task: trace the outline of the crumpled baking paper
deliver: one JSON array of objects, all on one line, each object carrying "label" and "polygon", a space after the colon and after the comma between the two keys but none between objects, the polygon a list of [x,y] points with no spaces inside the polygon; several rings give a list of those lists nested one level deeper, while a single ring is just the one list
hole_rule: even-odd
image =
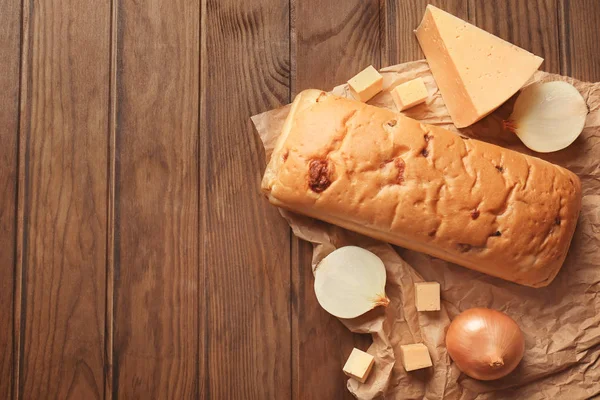
[{"label": "crumpled baking paper", "polygon": [[[357,399],[560,399],[577,400],[600,396],[600,83],[584,83],[568,77],[538,71],[529,82],[562,80],[572,83],[581,93],[590,108],[585,129],[579,138],[565,150],[550,154],[537,154],[527,149],[516,136],[502,129],[501,122],[510,115],[516,96],[488,117],[468,128],[460,130],[461,134],[542,158],[565,167],[579,175],[583,188],[582,210],[569,252],[561,271],[550,286],[538,289],[529,288],[476,272],[421,253],[393,246],[346,230],[336,226],[281,210],[297,237],[314,243],[312,266],[313,270],[320,260],[336,248],[347,245],[361,246],[375,253],[384,261],[387,272],[386,292],[391,301],[386,310],[380,307],[358,318],[340,321],[353,332],[372,334],[373,342],[367,352],[375,356],[375,366],[365,384],[349,379],[346,386]],[[524,358],[515,371],[503,379],[490,382],[477,381],[461,373],[448,356],[445,346],[445,333],[451,320],[462,311],[475,307],[489,307],[504,312],[517,321],[525,336],[526,348]],[[418,77],[424,78],[430,96],[427,102],[403,112],[409,117],[459,132],[454,126],[426,62],[422,60],[384,68],[381,72],[384,77],[384,90],[368,103],[396,111],[390,93],[391,89],[402,82]],[[289,110],[288,106],[251,117],[269,157]],[[414,301],[414,282],[437,281],[441,286],[442,306],[439,312],[417,313]],[[399,345],[422,342],[428,347],[433,363],[432,368],[406,373],[399,358]],[[346,84],[335,88],[332,93],[351,98]]]}]

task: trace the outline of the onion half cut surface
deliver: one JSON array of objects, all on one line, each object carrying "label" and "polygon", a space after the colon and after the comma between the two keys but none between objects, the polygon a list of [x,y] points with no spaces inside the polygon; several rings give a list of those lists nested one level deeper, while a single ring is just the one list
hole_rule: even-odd
[{"label": "onion half cut surface", "polygon": [[386,272],[385,267],[381,259],[369,251],[355,246],[346,246],[333,251],[319,263],[315,271],[315,279],[314,286],[317,299],[320,305],[329,313],[340,318],[355,318],[380,305],[385,306],[389,305],[389,300],[385,294]]},{"label": "onion half cut surface", "polygon": [[571,84],[561,81],[535,83],[525,88],[516,100],[512,113],[508,120],[504,121],[504,127],[516,134],[529,149],[542,153],[548,153],[564,149],[575,141],[584,128],[588,109],[585,101],[577,89]]}]

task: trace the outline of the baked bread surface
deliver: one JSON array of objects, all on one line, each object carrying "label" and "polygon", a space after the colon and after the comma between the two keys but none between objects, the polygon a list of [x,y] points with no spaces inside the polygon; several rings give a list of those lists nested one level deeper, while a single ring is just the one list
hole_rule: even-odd
[{"label": "baked bread surface", "polygon": [[263,177],[262,190],[274,205],[332,223],[369,236],[430,255],[491,275],[532,287],[547,286],[554,278],[565,260],[581,206],[581,182],[574,173],[543,160],[472,139],[468,140],[444,129],[425,124],[387,110],[313,89],[303,91],[296,97]]}]

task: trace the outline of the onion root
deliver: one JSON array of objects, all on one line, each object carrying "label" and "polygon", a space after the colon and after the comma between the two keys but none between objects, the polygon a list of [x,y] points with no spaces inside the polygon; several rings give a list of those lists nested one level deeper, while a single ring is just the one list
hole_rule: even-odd
[{"label": "onion root", "polygon": [[504,120],[502,121],[503,129],[507,130],[513,133],[516,133],[516,129],[517,129],[515,120]]},{"label": "onion root", "polygon": [[376,306],[381,306],[386,307],[389,305],[390,301],[388,297],[384,295],[380,295],[375,302]]},{"label": "onion root", "polygon": [[490,367],[495,368],[500,368],[504,366],[504,362],[502,358],[500,357],[498,357],[489,364]]}]

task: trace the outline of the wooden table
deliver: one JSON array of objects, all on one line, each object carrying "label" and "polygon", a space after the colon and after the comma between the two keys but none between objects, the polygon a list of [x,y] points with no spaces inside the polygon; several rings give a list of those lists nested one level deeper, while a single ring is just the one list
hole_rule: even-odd
[{"label": "wooden table", "polygon": [[[427,0],[304,0],[2,0],[0,10],[0,398],[49,399],[190,399],[349,399],[341,366],[353,346],[368,347],[368,338],[352,335],[317,305],[312,287],[310,246],[292,237],[287,225],[259,193],[259,181],[265,162],[260,142],[253,134],[249,116],[288,103],[299,90],[311,87],[327,89],[343,82],[370,63],[377,67],[423,58],[412,32],[422,17]],[[542,69],[593,81],[600,81],[600,0],[450,0],[434,2],[443,8],[545,58]]]}]

